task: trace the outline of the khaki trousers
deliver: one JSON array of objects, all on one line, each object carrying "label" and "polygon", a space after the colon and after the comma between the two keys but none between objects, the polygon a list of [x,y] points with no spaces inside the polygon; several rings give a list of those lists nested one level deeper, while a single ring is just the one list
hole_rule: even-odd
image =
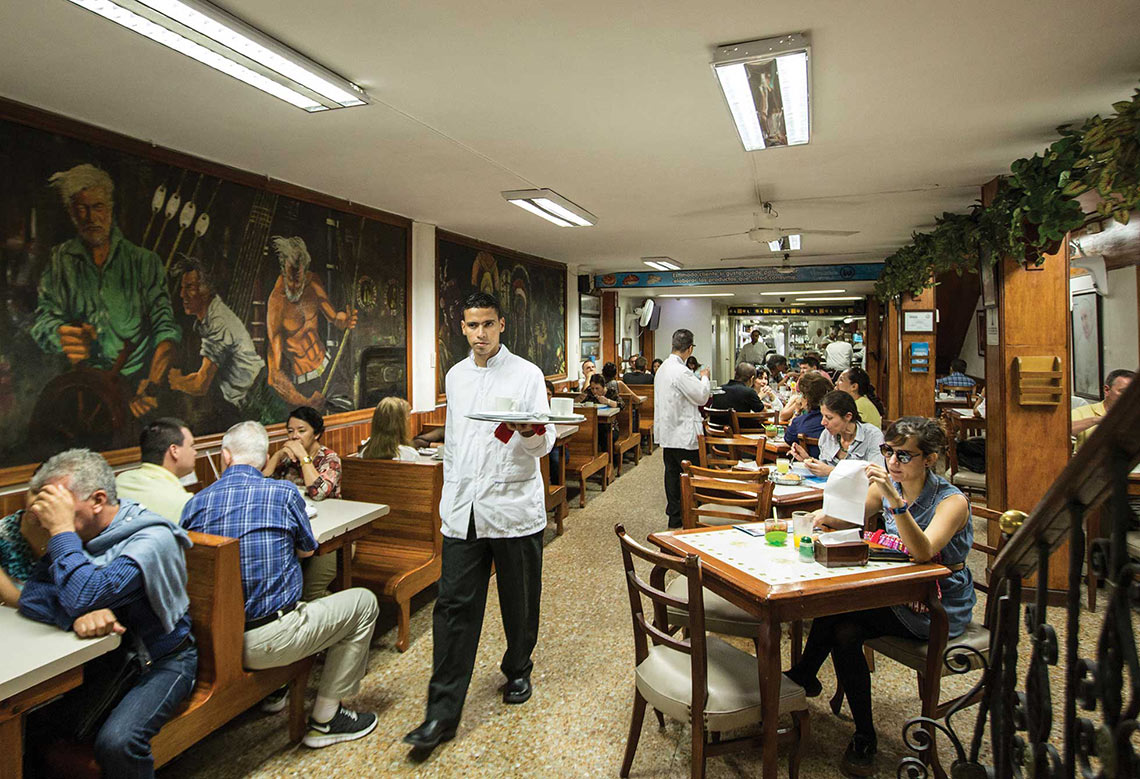
[{"label": "khaki trousers", "polygon": [[334,551],[323,555],[313,555],[301,561],[303,581],[302,601],[313,601],[327,595],[329,586],[337,576],[337,552]]},{"label": "khaki trousers", "polygon": [[366,671],[370,643],[379,609],[375,595],[365,588],[351,588],[311,602],[300,602],[293,611],[268,624],[245,632],[244,639],[243,665],[252,670],[285,666],[322,651],[327,651],[317,695],[340,701],[355,694]]}]

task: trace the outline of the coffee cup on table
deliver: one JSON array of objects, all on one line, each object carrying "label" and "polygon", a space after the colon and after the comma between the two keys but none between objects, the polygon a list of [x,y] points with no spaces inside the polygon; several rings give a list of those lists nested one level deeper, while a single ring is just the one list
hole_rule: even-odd
[{"label": "coffee cup on table", "polygon": [[573,407],[574,403],[572,398],[556,397],[551,399],[550,404],[550,411],[553,416],[570,416],[573,412]]}]

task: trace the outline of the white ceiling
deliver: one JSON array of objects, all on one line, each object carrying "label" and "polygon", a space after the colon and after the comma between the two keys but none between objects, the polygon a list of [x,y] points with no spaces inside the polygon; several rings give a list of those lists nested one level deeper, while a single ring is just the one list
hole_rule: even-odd
[{"label": "white ceiling", "polygon": [[[851,238],[806,237],[802,254],[864,253],[808,262],[879,260],[944,210],[963,210],[977,197],[979,185],[1052,140],[1055,125],[1097,113],[1130,94],[1140,75],[1140,19],[1134,0],[1041,3],[1035,0],[864,0],[800,0],[622,3],[581,0],[571,3],[430,1],[377,3],[372,0],[222,0],[227,9],[366,88],[376,104],[311,116],[60,0],[0,3],[0,94],[164,145],[420,220],[478,238],[594,270],[642,270],[641,256],[668,255],[693,268],[762,264],[721,258],[770,254],[746,238],[694,239],[751,228],[757,189],[777,206],[783,226],[861,231]],[[708,63],[715,45],[804,30],[813,38],[813,134],[810,146],[743,152]],[[551,187],[599,216],[594,228],[558,229],[502,201],[499,191],[533,185]]]}]

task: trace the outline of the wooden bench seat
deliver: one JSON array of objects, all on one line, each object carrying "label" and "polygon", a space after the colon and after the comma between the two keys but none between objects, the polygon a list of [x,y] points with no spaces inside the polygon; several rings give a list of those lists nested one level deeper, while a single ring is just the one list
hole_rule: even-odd
[{"label": "wooden bench seat", "polygon": [[651,453],[656,445],[653,436],[654,408],[654,384],[635,385],[634,393],[646,398],[638,407],[639,421],[639,429],[643,443],[645,443],[647,452]]},{"label": "wooden bench seat", "polygon": [[160,767],[285,684],[289,684],[289,738],[296,743],[302,739],[305,726],[304,699],[312,658],[278,668],[250,671],[243,668],[244,599],[239,566],[239,543],[236,539],[190,532],[194,547],[186,551],[192,630],[198,645],[199,661],[196,685],[190,696],[151,741],[156,767]]},{"label": "wooden bench seat", "polygon": [[396,649],[403,653],[409,647],[410,599],[439,580],[441,569],[442,534],[439,508],[443,483],[442,462],[411,462],[387,460],[367,460],[354,457],[342,458],[342,496],[346,499],[390,505],[390,512],[373,531],[357,542],[353,562],[353,583],[371,589],[379,599],[395,603],[399,609]]},{"label": "wooden bench seat", "polygon": [[585,507],[586,482],[589,477],[598,473],[602,474],[602,491],[604,492],[611,480],[611,460],[608,445],[599,446],[599,437],[597,407],[576,407],[575,411],[586,417],[574,435],[568,439],[566,472],[574,474],[580,483],[579,506]]},{"label": "wooden bench seat", "polygon": [[612,443],[611,458],[616,470],[616,475],[621,476],[624,456],[627,451],[634,450],[635,464],[639,464],[642,436],[639,431],[633,429],[633,421],[635,401],[632,395],[623,395],[625,405],[614,420],[618,430],[617,439]]}]

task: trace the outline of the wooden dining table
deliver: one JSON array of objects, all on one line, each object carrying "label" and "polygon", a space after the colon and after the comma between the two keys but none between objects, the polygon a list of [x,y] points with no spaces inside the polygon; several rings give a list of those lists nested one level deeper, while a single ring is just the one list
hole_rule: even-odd
[{"label": "wooden dining table", "polygon": [[376,523],[391,512],[389,505],[334,498],[330,498],[319,502],[306,501],[307,505],[316,507],[316,516],[310,517],[310,524],[314,537],[319,545],[316,554],[321,555],[334,552],[338,553],[336,588],[341,591],[351,587],[352,573],[352,544],[370,533]]},{"label": "wooden dining table", "polygon": [[[791,450],[791,446],[781,439],[777,438],[767,438],[765,445],[764,462],[774,462],[777,458],[787,456]],[[758,440],[765,434],[759,433],[742,433],[740,437]]]},{"label": "wooden dining table", "polygon": [[927,658],[927,678],[937,678],[948,634],[947,618],[938,596],[937,581],[951,572],[944,566],[931,563],[871,563],[865,568],[827,569],[815,562],[791,562],[797,552],[790,543],[785,547],[769,547],[763,540],[739,531],[736,525],[652,533],[647,540],[665,552],[680,556],[695,554],[701,559],[704,586],[759,619],[758,670],[761,697],[762,745],[762,776],[766,779],[777,777],[777,729],[781,675],[781,624],[840,613],[924,601],[930,606],[931,636]]}]

